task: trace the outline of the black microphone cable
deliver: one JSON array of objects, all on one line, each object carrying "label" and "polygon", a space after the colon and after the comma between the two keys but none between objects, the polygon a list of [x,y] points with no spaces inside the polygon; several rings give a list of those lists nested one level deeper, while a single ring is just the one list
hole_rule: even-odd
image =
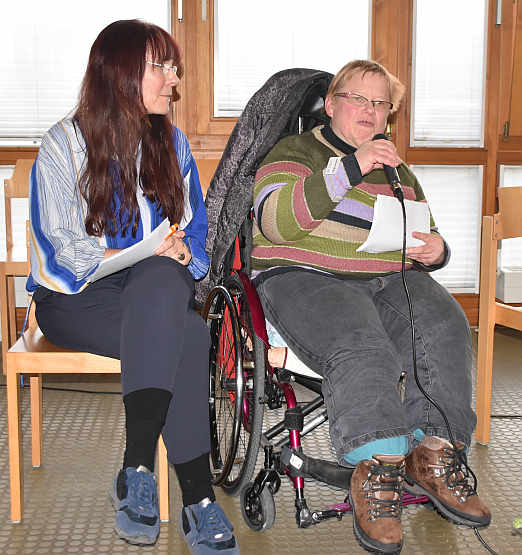
[{"label": "black microphone cable", "polygon": [[[473,490],[476,495],[478,482],[476,476],[466,462],[467,457],[458,450],[453,434],[452,430],[446,415],[443,410],[438,404],[424,389],[419,381],[416,362],[415,329],[414,325],[413,306],[408,287],[405,273],[406,245],[406,212],[404,202],[404,196],[401,189],[393,188],[394,195],[399,201],[401,206],[403,219],[403,240],[401,264],[401,277],[408,305],[411,331],[412,351],[414,377],[417,387],[428,401],[438,410],[442,417],[448,432],[449,439],[455,451],[458,460],[465,468],[467,473],[471,475],[474,483]],[[490,547],[480,534],[477,527],[472,527],[476,536],[485,548],[493,555],[498,555],[498,553]]]}]

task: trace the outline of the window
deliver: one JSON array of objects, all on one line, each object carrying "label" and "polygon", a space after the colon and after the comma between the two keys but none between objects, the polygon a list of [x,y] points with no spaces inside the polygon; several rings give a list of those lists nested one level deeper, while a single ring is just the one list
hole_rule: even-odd
[{"label": "window", "polygon": [[139,0],[92,0],[83,6],[79,17],[77,4],[68,0],[50,0],[46,2],[33,2],[23,8],[20,2],[3,2],[2,7],[2,18],[9,25],[4,25],[0,34],[0,75],[9,77],[0,79],[0,145],[38,145],[41,137],[48,128],[74,108],[87,61],[91,44],[102,29],[110,22],[121,19],[141,18],[159,25],[166,29],[170,29],[170,0],[153,0],[146,2]]},{"label": "window", "polygon": [[295,67],[301,67],[328,71],[334,74],[350,59],[369,58],[370,0],[324,0],[319,3],[314,0],[266,0],[256,3],[239,0],[214,1],[214,117],[239,116],[246,103],[256,90],[260,88],[269,77],[280,70]]},{"label": "window", "polygon": [[[92,42],[106,25],[118,19],[142,18],[170,30],[170,0],[153,0],[146,2],[139,0],[92,0],[82,11],[79,20],[77,5],[67,0],[50,0],[46,2],[32,2],[24,4],[14,2],[2,3],[2,17],[10,24],[4,25],[0,37],[0,76],[0,146],[38,146],[42,136],[48,128],[74,108]],[[25,223],[28,217],[27,201],[22,199],[12,199],[13,238],[15,247],[21,249],[25,257]],[[27,302],[24,278],[15,278],[16,306],[25,306]],[[0,256],[5,257],[5,231],[3,194],[0,198]],[[14,165],[0,165],[0,182],[11,176]]]},{"label": "window", "polygon": [[413,170],[420,182],[431,209],[436,225],[451,249],[451,260],[445,268],[432,273],[433,277],[453,293],[478,293],[479,269],[482,184],[482,166],[413,166]]},{"label": "window", "polygon": [[484,112],[483,108],[487,17],[486,0],[436,0],[415,0],[415,14],[413,55],[414,65],[412,84],[412,121],[411,146],[483,146]]}]

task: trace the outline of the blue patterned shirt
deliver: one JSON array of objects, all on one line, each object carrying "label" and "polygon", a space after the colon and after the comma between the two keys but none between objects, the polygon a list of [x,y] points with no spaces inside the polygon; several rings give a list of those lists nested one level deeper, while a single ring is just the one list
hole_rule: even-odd
[{"label": "blue patterned shirt", "polygon": [[[157,204],[149,201],[137,185],[137,200],[140,212],[140,220],[135,238],[128,230],[124,238],[119,228],[115,236],[105,235],[101,237],[88,236],[85,226],[87,206],[79,190],[79,180],[86,163],[86,146],[78,125],[69,117],[57,123],[45,134],[30,176],[29,193],[31,249],[31,273],[27,282],[27,291],[32,292],[40,285],[52,290],[73,295],[88,286],[88,278],[96,269],[103,258],[106,248],[121,249],[131,246],[152,232],[164,219]],[[180,226],[186,233],[184,240],[193,257],[187,267],[195,279],[200,279],[208,272],[209,260],[205,247],[208,224],[197,168],[186,137],[177,127],[173,127],[173,139],[184,184],[185,207]],[[138,155],[137,165],[141,161]]]}]

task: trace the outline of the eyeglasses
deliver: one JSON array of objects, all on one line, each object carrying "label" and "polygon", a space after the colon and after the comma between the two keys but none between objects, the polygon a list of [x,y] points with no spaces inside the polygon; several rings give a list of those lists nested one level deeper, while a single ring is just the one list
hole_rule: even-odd
[{"label": "eyeglasses", "polygon": [[169,71],[172,71],[174,75],[176,75],[178,70],[177,66],[173,65],[172,66],[165,64],[158,63],[147,60],[146,59],[146,63],[153,66],[160,68],[161,68],[164,74],[167,75]]},{"label": "eyeglasses", "polygon": [[349,103],[360,108],[366,108],[371,103],[375,111],[381,113],[385,113],[389,111],[393,108],[393,104],[391,102],[383,100],[370,100],[363,96],[359,94],[350,92],[341,92],[339,93],[334,93],[334,96],[341,97],[345,98]]}]

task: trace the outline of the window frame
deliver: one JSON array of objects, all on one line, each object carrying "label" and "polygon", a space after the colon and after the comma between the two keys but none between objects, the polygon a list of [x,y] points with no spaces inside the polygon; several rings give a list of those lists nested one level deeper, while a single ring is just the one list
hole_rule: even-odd
[{"label": "window frame", "polygon": [[[483,149],[485,146],[486,102],[486,76],[488,43],[488,34],[490,7],[487,0],[485,2],[486,17],[483,23],[483,31],[485,32],[484,51],[484,58],[482,62],[483,73],[482,84],[481,145],[456,145],[453,147],[447,147],[435,141],[431,144],[427,141],[425,145],[418,144],[415,148],[440,148],[444,149],[448,148],[463,149]],[[414,107],[414,101],[415,85],[413,81],[413,75],[415,66],[414,53],[416,49],[415,40],[413,34],[417,26],[417,16],[415,4],[421,0],[411,0],[412,10],[412,16],[411,31],[412,35],[411,46],[411,66],[410,81],[408,82],[409,100],[410,98],[409,106]],[[410,109],[410,133],[413,128],[415,121],[415,108]],[[409,147],[414,148],[415,138],[410,134]]]},{"label": "window frame", "polygon": [[[185,73],[180,85],[180,98],[175,107],[175,122],[185,133],[189,139],[195,157],[219,159],[238,118],[213,117],[213,82],[214,58],[213,35],[214,5],[213,0],[202,0],[198,2],[188,2],[183,5],[182,19],[178,17],[178,2],[173,1],[172,5],[174,37],[178,40],[184,53]],[[204,11],[203,2],[207,3]]]}]

